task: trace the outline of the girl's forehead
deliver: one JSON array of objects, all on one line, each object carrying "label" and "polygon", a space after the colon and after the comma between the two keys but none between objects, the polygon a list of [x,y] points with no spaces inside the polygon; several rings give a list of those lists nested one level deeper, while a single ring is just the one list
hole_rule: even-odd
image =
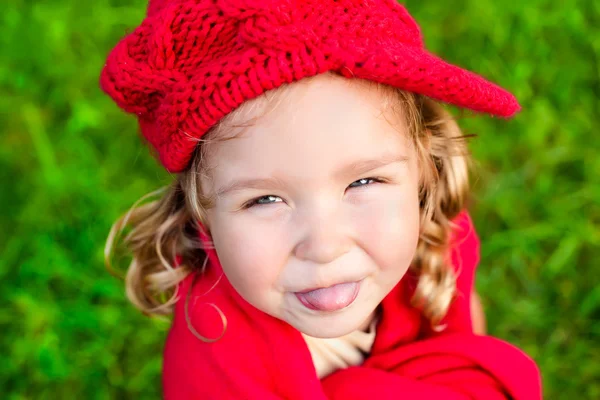
[{"label": "girl's forehead", "polygon": [[[408,128],[401,109],[388,106],[394,93],[387,92],[367,83],[325,75],[310,80],[297,82],[268,97],[259,99],[263,103],[255,105],[244,117],[255,118],[253,122],[243,129],[234,139],[211,144],[208,156],[219,165],[240,166],[250,163],[270,164],[274,162],[284,163],[299,159],[306,163],[311,160],[325,158],[332,161],[349,162],[353,159],[405,151],[407,146]],[[265,102],[273,102],[270,108]]]}]

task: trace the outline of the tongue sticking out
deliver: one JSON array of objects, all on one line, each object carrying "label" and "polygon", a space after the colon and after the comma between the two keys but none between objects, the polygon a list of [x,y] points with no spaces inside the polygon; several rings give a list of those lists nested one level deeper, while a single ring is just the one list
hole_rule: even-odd
[{"label": "tongue sticking out", "polygon": [[303,305],[310,309],[322,311],[335,311],[346,307],[352,303],[357,297],[359,285],[356,281],[349,283],[345,283],[332,286],[331,287],[318,289],[303,293],[296,293],[296,295]]}]

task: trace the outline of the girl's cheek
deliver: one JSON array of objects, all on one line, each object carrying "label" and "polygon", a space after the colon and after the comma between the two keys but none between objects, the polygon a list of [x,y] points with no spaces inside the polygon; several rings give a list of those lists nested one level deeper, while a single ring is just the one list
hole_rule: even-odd
[{"label": "girl's cheek", "polygon": [[381,196],[377,199],[373,198],[355,209],[351,217],[355,224],[355,230],[358,234],[359,241],[364,245],[371,254],[380,259],[382,265],[408,259],[412,260],[417,245],[419,232],[419,211],[418,194],[410,192],[398,192],[393,195]]},{"label": "girl's cheek", "polygon": [[275,223],[273,219],[257,217],[256,215],[247,214],[245,215],[236,215],[228,218],[221,222],[223,228],[220,232],[220,243],[224,253],[222,263],[240,275],[240,279],[246,280],[251,278],[252,282],[259,282],[269,280],[271,275],[276,272],[270,270],[281,263],[281,251],[284,246],[281,223]]}]

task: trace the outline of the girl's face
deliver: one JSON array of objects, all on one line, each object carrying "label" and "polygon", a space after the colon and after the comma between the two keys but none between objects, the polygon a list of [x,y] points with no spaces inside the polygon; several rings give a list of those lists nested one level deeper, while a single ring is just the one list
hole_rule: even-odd
[{"label": "girl's face", "polygon": [[286,101],[278,106],[277,111],[264,116],[237,139],[210,144],[209,173],[202,183],[203,191],[216,196],[215,206],[207,211],[207,224],[225,274],[238,293],[252,305],[266,313],[285,321],[307,335],[318,337],[338,337],[365,326],[382,300],[405,274],[415,254],[419,233],[419,174],[414,151],[409,141],[406,124],[400,116],[382,114],[382,94],[361,84],[342,78],[324,77],[293,84]]}]

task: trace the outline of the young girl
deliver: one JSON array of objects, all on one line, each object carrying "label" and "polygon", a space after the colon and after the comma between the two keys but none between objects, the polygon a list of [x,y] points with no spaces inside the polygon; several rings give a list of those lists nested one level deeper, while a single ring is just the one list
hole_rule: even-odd
[{"label": "young girl", "polygon": [[113,226],[107,245],[109,256],[117,232],[130,226],[126,241],[133,255],[126,282],[128,297],[147,314],[175,314],[164,352],[163,386],[166,399],[541,399],[539,372],[532,360],[514,346],[473,332],[471,298],[475,270],[479,257],[479,241],[466,210],[468,163],[464,137],[447,111],[433,99],[477,111],[510,118],[520,107],[511,94],[476,75],[445,62],[425,51],[418,25],[396,0],[151,0],[146,20],[113,49],[101,76],[101,87],[126,111],[137,114],[142,132],[166,169],[177,174],[172,185],[155,201],[135,208]]}]

